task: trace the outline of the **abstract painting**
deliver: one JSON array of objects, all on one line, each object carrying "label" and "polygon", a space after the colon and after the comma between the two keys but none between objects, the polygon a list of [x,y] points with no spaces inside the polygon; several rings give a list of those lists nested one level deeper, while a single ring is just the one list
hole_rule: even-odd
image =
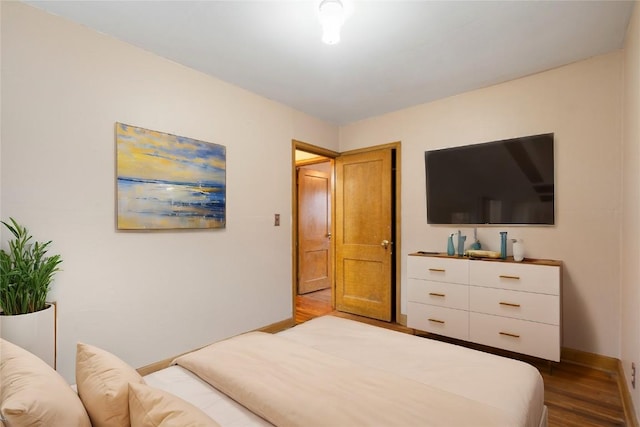
[{"label": "abstract painting", "polygon": [[226,150],[225,146],[173,135],[120,123],[116,123],[117,169],[117,228],[125,230],[165,229],[224,228],[226,221]]}]

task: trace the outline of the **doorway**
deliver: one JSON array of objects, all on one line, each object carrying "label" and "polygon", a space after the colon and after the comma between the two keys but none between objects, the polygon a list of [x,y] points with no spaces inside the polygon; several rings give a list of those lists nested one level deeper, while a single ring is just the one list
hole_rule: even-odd
[{"label": "doorway", "polygon": [[293,185],[293,246],[294,318],[296,323],[301,323],[312,318],[330,313],[334,307],[334,261],[333,228],[334,210],[333,206],[334,194],[334,160],[339,154],[294,141],[293,159],[294,163]]},{"label": "doorway", "polygon": [[[406,319],[400,315],[400,284],[399,269],[395,267],[400,264],[400,191],[399,172],[400,146],[399,142],[341,153],[335,152],[294,140],[292,145],[293,175],[292,205],[293,213],[292,241],[293,247],[293,304],[296,323],[333,311],[339,302],[339,310],[368,317],[406,324]],[[330,204],[327,226],[314,225],[315,229],[314,237],[324,241],[313,241],[307,254],[300,236],[300,228],[305,222],[300,220],[305,208],[299,205],[304,196],[299,196],[299,178],[301,169],[317,170],[321,164],[330,165],[328,176],[329,184],[319,185],[326,180],[326,175],[317,172],[301,173],[317,187],[330,187],[331,195],[327,203],[314,203],[314,209],[322,211]],[[371,184],[371,179],[353,180],[357,177],[362,177],[363,173],[371,178],[379,176],[378,182],[388,181],[389,196],[381,205],[387,205],[390,216],[386,218],[386,225],[377,228],[354,226],[364,221],[370,224],[371,214],[365,210],[381,193],[376,190],[382,186]],[[372,303],[387,304],[387,315],[380,317],[371,311]],[[373,286],[366,285],[377,282],[377,289],[385,289],[389,298],[379,302]],[[301,257],[306,257],[312,261],[311,274],[303,271],[306,267]],[[375,152],[388,154],[391,161],[380,161]],[[318,285],[318,290],[311,288],[309,293],[305,291],[305,282]],[[360,262],[351,252],[354,248],[360,255],[367,254]],[[366,238],[356,241],[351,237],[363,234],[362,230],[367,232]],[[362,220],[352,220],[358,212],[367,216]],[[325,259],[330,260],[328,268],[319,267]],[[376,175],[378,169],[386,170],[386,174]],[[377,252],[376,259],[370,257]],[[345,200],[355,201],[345,204]],[[340,257],[340,265],[335,264]],[[381,269],[385,264],[388,268]]]}]

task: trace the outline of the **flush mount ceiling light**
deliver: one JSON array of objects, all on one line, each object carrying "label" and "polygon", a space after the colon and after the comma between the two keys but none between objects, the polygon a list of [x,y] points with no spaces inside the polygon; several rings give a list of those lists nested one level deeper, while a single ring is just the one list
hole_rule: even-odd
[{"label": "flush mount ceiling light", "polygon": [[345,9],[341,0],[322,0],[319,4],[319,20],[323,30],[322,41],[327,44],[336,44],[340,42],[340,31],[346,17]]}]

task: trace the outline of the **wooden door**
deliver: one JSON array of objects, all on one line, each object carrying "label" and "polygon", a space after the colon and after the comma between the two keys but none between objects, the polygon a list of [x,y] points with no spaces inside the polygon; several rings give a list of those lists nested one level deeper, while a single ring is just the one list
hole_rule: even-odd
[{"label": "wooden door", "polygon": [[382,320],[390,321],[392,316],[393,293],[392,284],[393,249],[392,236],[393,231],[392,154],[391,148],[340,156],[336,162],[336,292],[335,298],[337,310]]},{"label": "wooden door", "polygon": [[331,184],[330,173],[306,168],[299,168],[298,173],[298,294],[303,294],[331,287],[332,263],[330,240],[331,236]]}]

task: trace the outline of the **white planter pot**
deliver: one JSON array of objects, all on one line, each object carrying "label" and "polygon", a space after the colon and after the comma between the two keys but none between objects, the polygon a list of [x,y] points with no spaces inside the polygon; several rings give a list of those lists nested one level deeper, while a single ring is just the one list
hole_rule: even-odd
[{"label": "white planter pot", "polygon": [[55,306],[50,303],[46,309],[32,313],[17,315],[0,315],[0,337],[33,353],[55,369],[55,339],[56,335],[55,324]]}]

